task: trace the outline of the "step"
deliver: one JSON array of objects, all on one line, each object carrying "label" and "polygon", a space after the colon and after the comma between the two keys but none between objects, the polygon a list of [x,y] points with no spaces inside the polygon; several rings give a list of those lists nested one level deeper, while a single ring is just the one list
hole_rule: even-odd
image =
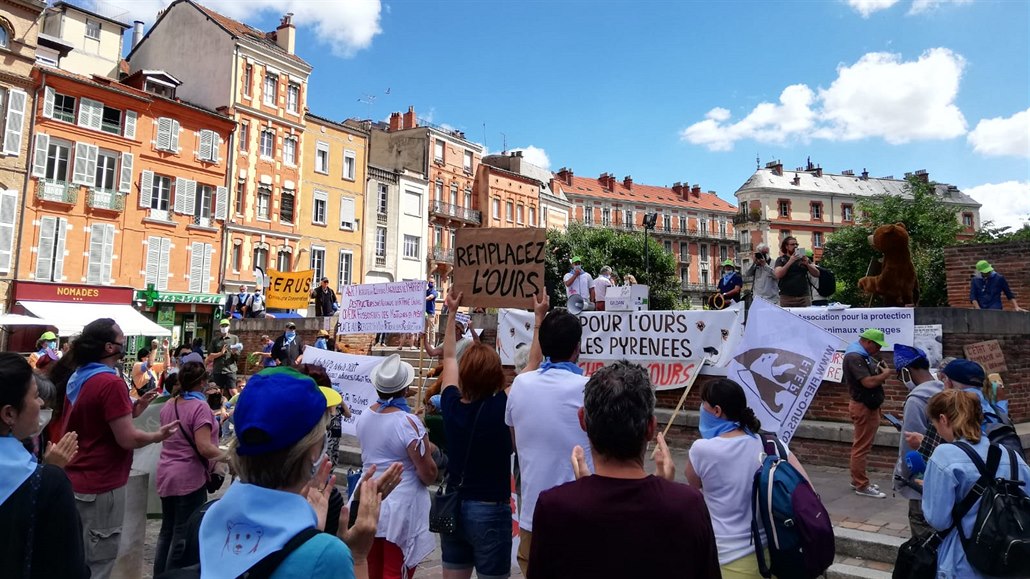
[{"label": "step", "polygon": [[893,565],[896,560],[898,549],[905,542],[903,538],[834,526],[836,552],[838,556],[864,559],[868,561],[876,561]]},{"label": "step", "polygon": [[825,573],[826,579],[892,579],[892,571],[883,571],[875,569],[842,563],[835,563],[829,567]]}]

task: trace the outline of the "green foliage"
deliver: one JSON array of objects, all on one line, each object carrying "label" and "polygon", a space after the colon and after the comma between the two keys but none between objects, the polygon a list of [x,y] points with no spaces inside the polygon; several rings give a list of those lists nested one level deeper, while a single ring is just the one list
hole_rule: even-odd
[{"label": "green foliage", "polygon": [[1015,241],[1030,241],[1030,224],[1025,224],[1019,229],[1013,231],[1009,226],[1001,227],[995,227],[993,222],[988,220],[982,223],[980,228],[972,239],[966,241],[966,243],[980,244],[1012,242]]},{"label": "green foliage", "polygon": [[552,307],[563,307],[566,302],[566,293],[563,288],[563,277],[569,270],[571,256],[578,255],[583,258],[583,269],[595,277],[603,266],[611,266],[620,278],[628,274],[634,275],[638,283],[650,286],[650,310],[676,309],[682,307],[679,282],[675,276],[675,259],[652,236],[648,237],[649,276],[645,271],[644,241],[643,232],[637,233],[618,231],[612,229],[587,227],[573,222],[565,232],[554,229],[548,231],[545,280]]},{"label": "green foliage", "polygon": [[843,287],[835,296],[836,300],[858,306],[867,304],[870,298],[862,294],[857,285],[858,279],[866,275],[871,259],[882,256],[869,243],[868,238],[879,225],[902,222],[910,234],[910,248],[919,283],[919,306],[947,306],[947,294],[944,265],[943,248],[955,244],[962,228],[957,219],[958,208],[941,202],[934,192],[934,185],[910,176],[907,181],[912,198],[882,195],[859,201],[858,206],[860,218],[855,225],[842,228],[833,233],[827,241],[822,264],[832,270]]}]

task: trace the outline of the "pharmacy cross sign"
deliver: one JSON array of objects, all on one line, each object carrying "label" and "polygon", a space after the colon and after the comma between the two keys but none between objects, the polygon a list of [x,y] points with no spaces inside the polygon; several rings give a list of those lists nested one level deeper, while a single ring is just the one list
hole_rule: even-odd
[{"label": "pharmacy cross sign", "polygon": [[154,284],[147,284],[147,290],[139,291],[138,293],[140,297],[144,297],[146,301],[146,307],[149,308],[153,307],[155,301],[161,293],[155,289]]}]

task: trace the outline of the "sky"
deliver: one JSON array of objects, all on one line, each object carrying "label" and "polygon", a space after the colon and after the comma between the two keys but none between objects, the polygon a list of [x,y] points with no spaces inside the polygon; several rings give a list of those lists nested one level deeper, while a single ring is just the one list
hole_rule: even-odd
[{"label": "sky", "polygon": [[[528,159],[553,170],[569,166],[578,176],[631,175],[636,183],[670,186],[675,182],[698,184],[735,204],[734,193],[760,165],[779,159],[788,170],[811,162],[834,174],[849,169],[879,177],[926,169],[934,181],[956,185],[982,203],[981,218],[1014,227],[1030,220],[1030,2],[1019,0],[811,0],[799,2],[667,0],[464,0],[206,0],[205,5],[263,30],[273,30],[284,12],[293,12],[298,26],[297,53],[313,65],[307,104],[313,113],[338,120],[351,117],[381,119],[412,106],[422,120],[459,129],[493,153],[522,149]],[[123,18],[153,24],[157,11],[172,0],[103,0],[98,8],[125,12]]]}]

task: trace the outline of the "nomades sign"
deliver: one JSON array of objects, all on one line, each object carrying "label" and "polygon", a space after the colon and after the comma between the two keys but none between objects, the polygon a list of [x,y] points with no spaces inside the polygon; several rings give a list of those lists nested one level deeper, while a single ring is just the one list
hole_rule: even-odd
[{"label": "nomades sign", "polygon": [[532,307],[533,296],[545,290],[544,279],[546,231],[540,228],[461,228],[456,231],[454,259],[453,284],[457,291],[463,292],[463,305],[478,307]]}]

